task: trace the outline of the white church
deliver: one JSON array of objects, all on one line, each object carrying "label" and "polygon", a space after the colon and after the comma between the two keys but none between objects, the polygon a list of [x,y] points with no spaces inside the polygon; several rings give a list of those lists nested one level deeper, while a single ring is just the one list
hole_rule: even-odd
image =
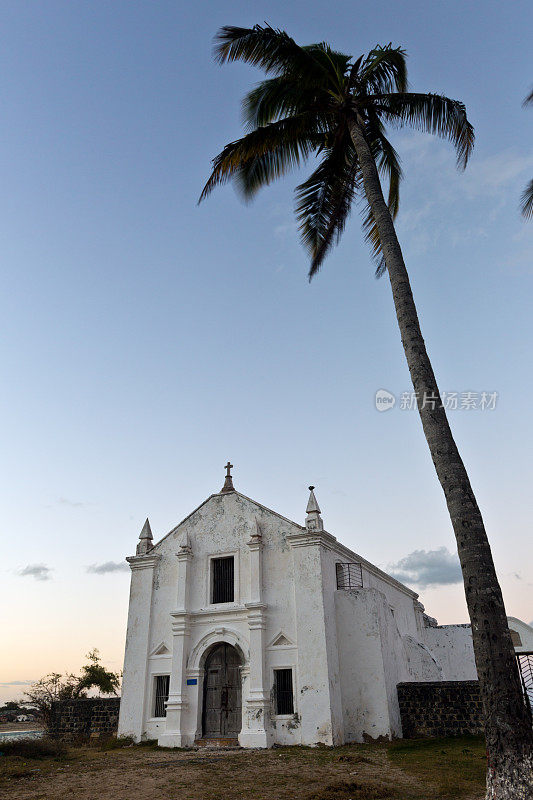
[{"label": "white church", "polygon": [[[426,615],[416,593],[340,543],[325,527],[312,486],[303,527],[234,490],[228,461],[223,489],[212,495],[154,546],[148,519],[142,529],[136,555],[127,559],[132,570],[127,634],[118,736],[157,740],[161,746],[187,747],[208,742],[265,748],[277,744],[334,745],[402,734],[396,687],[402,681],[476,680],[471,631],[468,625],[440,625]],[[533,650],[533,630],[521,621],[509,617],[516,649]]]}]

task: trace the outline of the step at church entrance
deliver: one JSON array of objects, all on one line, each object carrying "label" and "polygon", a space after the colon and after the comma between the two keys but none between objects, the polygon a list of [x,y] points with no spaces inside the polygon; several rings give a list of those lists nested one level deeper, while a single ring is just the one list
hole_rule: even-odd
[{"label": "step at church entrance", "polygon": [[235,739],[241,730],[242,719],[241,680],[240,670],[241,660],[237,650],[229,644],[223,643],[214,647],[207,658],[205,665],[203,717],[203,738],[220,738]]}]

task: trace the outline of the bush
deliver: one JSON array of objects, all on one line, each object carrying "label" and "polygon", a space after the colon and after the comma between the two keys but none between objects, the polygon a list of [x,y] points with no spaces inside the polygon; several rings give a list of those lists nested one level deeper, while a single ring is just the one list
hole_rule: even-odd
[{"label": "bush", "polygon": [[33,759],[40,760],[50,758],[58,759],[64,756],[67,752],[66,746],[61,742],[51,738],[46,737],[34,739],[22,739],[11,741],[2,741],[0,744],[0,752],[5,756],[10,756],[25,759]]}]

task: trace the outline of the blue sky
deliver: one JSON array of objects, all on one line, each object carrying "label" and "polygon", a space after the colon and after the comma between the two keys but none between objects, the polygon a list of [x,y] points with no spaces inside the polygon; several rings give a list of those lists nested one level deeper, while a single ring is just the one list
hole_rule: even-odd
[{"label": "blue sky", "polygon": [[[451,422],[484,515],[509,613],[528,621],[533,618],[529,499],[533,477],[530,453],[533,383],[530,366],[533,225],[520,220],[517,200],[533,172],[533,113],[520,107],[533,82],[530,58],[531,3],[414,2],[216,2],[15,2],[1,6],[0,97],[0,222],[3,496],[3,607],[11,609],[3,626],[0,698],[21,694],[18,683],[52,670],[78,669],[87,650],[98,646],[107,664],[121,668],[129,579],[126,571],[88,572],[90,566],[119,561],[132,552],[147,514],[157,539],[223,483],[223,463],[232,460],[237,489],[301,523],[304,519],[308,484],[314,482],[327,529],[379,566],[406,571],[406,558],[425,550],[432,573],[454,582],[453,565],[441,548],[454,553],[453,535],[416,412],[398,408],[378,414],[373,397],[381,387],[399,396],[410,387],[387,280],[376,281],[355,211],[341,243],[310,286],[293,216],[294,174],[245,206],[231,187],[221,188],[198,209],[196,202],[214,155],[240,132],[240,98],[261,74],[241,64],[217,67],[211,59],[212,37],[222,24],[250,25],[266,20],[303,43],[322,40],[357,56],[377,43],[401,45],[408,51],[411,88],[445,93],[465,102],[478,139],[468,171],[458,174],[450,145],[406,130],[393,134],[405,171],[398,228],[431,358],[443,391],[499,392],[495,410],[450,411]],[[460,583],[430,584],[421,593],[428,610],[444,623],[468,620]]]}]

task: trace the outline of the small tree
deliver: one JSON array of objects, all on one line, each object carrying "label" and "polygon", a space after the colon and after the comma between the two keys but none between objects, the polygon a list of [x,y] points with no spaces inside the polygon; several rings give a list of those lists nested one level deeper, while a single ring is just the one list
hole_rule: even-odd
[{"label": "small tree", "polygon": [[70,699],[74,696],[74,689],[78,681],[75,675],[67,675],[63,676],[59,673],[49,673],[40,679],[29,688],[24,694],[33,705],[37,707],[44,724],[48,727],[51,720],[51,708],[54,701]]},{"label": "small tree", "polygon": [[30,702],[37,707],[45,725],[49,727],[51,719],[52,702],[80,698],[87,698],[89,689],[98,689],[99,693],[116,695],[120,685],[121,673],[116,673],[106,669],[100,662],[100,658],[98,649],[94,649],[85,656],[89,662],[81,668],[81,675],[53,673],[47,674],[31,686],[29,690],[24,693]]},{"label": "small tree", "polygon": [[82,667],[82,673],[74,692],[74,697],[84,697],[89,689],[94,688],[98,689],[102,694],[111,694],[116,695],[120,684],[121,673],[115,673],[106,669],[100,662],[99,650],[94,649],[88,653],[86,657],[90,663]]}]

